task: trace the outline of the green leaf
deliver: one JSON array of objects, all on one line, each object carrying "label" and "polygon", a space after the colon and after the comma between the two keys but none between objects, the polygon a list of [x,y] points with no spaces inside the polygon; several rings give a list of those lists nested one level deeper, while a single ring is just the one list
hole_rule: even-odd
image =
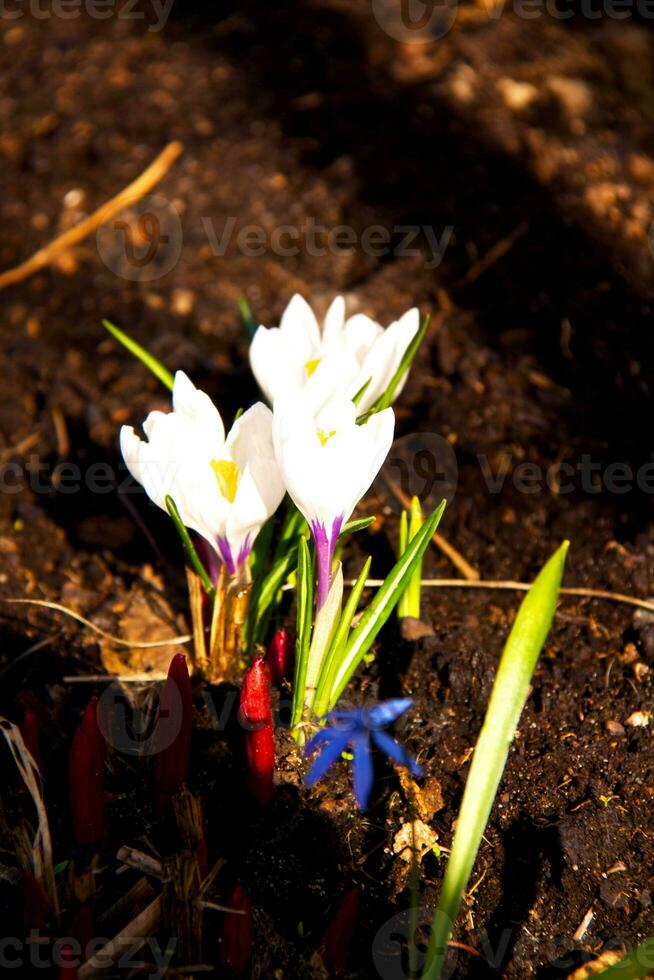
[{"label": "green leaf", "polygon": [[346,603],[339,623],[326,656],[324,660],[314,702],[314,709],[316,716],[320,718],[327,712],[329,705],[329,696],[336,669],[346,643],[352,622],[354,617],[369,574],[372,561],[370,556],[366,561],[354,585]]},{"label": "green leaf", "polygon": [[[420,619],[422,566],[422,559],[417,563],[406,590],[408,615],[416,619]],[[424,520],[421,505],[418,497],[414,495],[411,501],[408,532],[408,539],[413,540],[423,524]]]},{"label": "green leaf", "polygon": [[205,568],[198,556],[195,548],[188,532],[180,517],[177,507],[172,497],[168,495],[165,498],[166,507],[180,537],[189,563],[201,579],[205,591],[210,597],[214,597],[215,591],[213,585]]},{"label": "green leaf", "polygon": [[102,323],[106,330],[139,360],[172,392],[174,385],[174,377],[171,373],[163,364],[125,333],[109,321],[105,319]]},{"label": "green leaf", "polygon": [[343,537],[367,528],[374,524],[376,520],[375,516],[368,517],[357,519],[347,522],[342,529],[339,538],[343,538]]},{"label": "green leaf", "polygon": [[352,399],[355,406],[358,406],[363,396],[373,380],[371,375],[368,379],[355,394]]},{"label": "green leaf", "polygon": [[429,313],[424,318],[418,330],[408,346],[396,371],[384,392],[378,397],[369,410],[357,419],[358,424],[363,424],[374,414],[380,412],[391,405],[397,388],[405,374],[409,369],[426,333],[430,319]]},{"label": "green leaf", "polygon": [[437,909],[433,923],[422,980],[438,980],[443,966],[448,942],[491,810],[536,664],[553,620],[569,542],[564,542],[541,571],[521,604],[501,657],[482,729],[478,738],[461,806]]},{"label": "green leaf", "polygon": [[245,327],[249,342],[251,342],[258,328],[258,324],[253,315],[248,300],[243,296],[241,296],[238,301],[238,306],[244,327]]},{"label": "green leaf", "polygon": [[294,729],[302,720],[304,701],[304,692],[308,658],[310,646],[313,606],[313,580],[312,563],[308,545],[306,539],[302,537],[299,541],[297,575],[297,617],[296,640],[296,657],[291,724]]},{"label": "green leaf", "polygon": [[261,583],[256,598],[256,606],[251,633],[251,647],[262,641],[269,617],[266,615],[275,600],[279,590],[285,581],[297,561],[297,548],[295,547],[285,555],[276,561]]},{"label": "green leaf", "polygon": [[603,970],[593,974],[593,980],[638,980],[651,976],[654,972],[654,937],[648,937],[639,946],[614,965],[609,966]]},{"label": "green leaf", "polygon": [[343,593],[343,579],[342,566],[339,562],[337,572],[333,577],[328,596],[323,605],[318,611],[316,616],[307,663],[305,682],[304,707],[312,708],[321,671],[329,650],[341,616],[341,608]]},{"label": "green leaf", "polygon": [[359,624],[350,636],[341,661],[338,666],[329,699],[329,707],[333,707],[347,685],[352,675],[367,652],[398,601],[412,573],[427,547],[439,523],[446,504],[445,499],[430,516],[388,575],[363,615]]},{"label": "green leaf", "polygon": [[[408,533],[408,520],[406,511],[402,510],[400,517],[398,552],[399,559],[406,549],[409,540]],[[399,618],[406,618],[409,614],[409,610],[408,587],[402,594],[398,602],[397,613]]]}]

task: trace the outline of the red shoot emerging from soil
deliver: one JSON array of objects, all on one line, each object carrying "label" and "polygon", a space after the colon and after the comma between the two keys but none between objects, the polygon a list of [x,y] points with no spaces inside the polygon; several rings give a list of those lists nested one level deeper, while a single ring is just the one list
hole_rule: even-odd
[{"label": "red shoot emerging from soil", "polygon": [[359,915],[360,897],[358,887],[352,887],[345,895],[335,916],[325,932],[322,944],[322,953],[325,964],[329,970],[331,976],[337,976],[343,973],[347,966],[352,939]]},{"label": "red shoot emerging from soil", "polygon": [[243,977],[247,972],[251,956],[253,940],[253,925],[251,907],[245,890],[240,886],[235,886],[228,903],[228,908],[236,910],[225,914],[219,957],[221,966],[228,968],[232,975],[236,977]]},{"label": "red shoot emerging from soil", "polygon": [[94,695],[89,702],[73,740],[69,758],[69,782],[70,804],[74,836],[79,845],[95,845],[101,842],[105,834],[105,805],[104,782],[105,742],[97,721],[97,709],[98,699]]},{"label": "red shoot emerging from soil", "polygon": [[26,709],[19,727],[24,744],[30,753],[42,775],[44,773],[43,762],[39,748],[38,731],[38,724],[36,715],[28,709]]},{"label": "red shoot emerging from soil", "polygon": [[156,756],[156,779],[157,797],[160,802],[178,791],[187,781],[192,722],[192,691],[185,655],[180,653],[174,656],[170,665],[167,678],[161,693],[155,738]]},{"label": "red shoot emerging from soil", "polygon": [[59,980],[77,980],[79,974],[76,966],[80,964],[80,956],[76,954],[71,944],[62,944],[60,948],[59,957],[60,966],[59,971]]},{"label": "red shoot emerging from soil", "polygon": [[240,720],[245,730],[249,790],[261,807],[265,807],[272,797],[275,758],[274,753],[274,737],[273,720],[270,694],[269,671],[262,657],[256,657],[246,672],[240,694]]},{"label": "red shoot emerging from soil", "polygon": [[285,681],[289,680],[292,674],[293,666],[293,650],[286,627],[282,627],[273,637],[268,648],[267,661],[269,666],[272,683],[279,687]]}]

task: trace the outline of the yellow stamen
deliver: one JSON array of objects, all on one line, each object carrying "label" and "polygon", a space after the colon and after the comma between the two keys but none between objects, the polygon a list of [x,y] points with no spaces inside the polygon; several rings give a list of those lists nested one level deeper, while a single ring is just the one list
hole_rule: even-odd
[{"label": "yellow stamen", "polygon": [[327,433],[320,429],[316,431],[319,439],[320,439],[322,446],[324,446],[330,438],[336,434],[336,430],[332,430],[331,432]]},{"label": "yellow stamen", "polygon": [[307,372],[307,377],[311,377],[314,372],[322,359],[318,358],[308,360],[305,364],[305,368]]},{"label": "yellow stamen", "polygon": [[240,473],[238,466],[233,461],[225,460],[212,460],[211,465],[221,493],[230,503],[233,503],[237,490]]}]

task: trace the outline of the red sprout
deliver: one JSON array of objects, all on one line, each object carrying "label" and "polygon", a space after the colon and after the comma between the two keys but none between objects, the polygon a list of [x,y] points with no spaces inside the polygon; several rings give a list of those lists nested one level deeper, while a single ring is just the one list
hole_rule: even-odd
[{"label": "red sprout", "polygon": [[294,652],[286,627],[282,627],[273,637],[269,645],[267,655],[267,662],[269,666],[272,682],[275,686],[279,687],[292,676]]},{"label": "red sprout", "polygon": [[269,681],[269,671],[262,657],[256,657],[245,674],[240,694],[240,720],[245,729],[246,748],[248,772],[248,783],[251,794],[262,808],[268,804],[272,796],[275,759],[274,750],[274,733]]},{"label": "red sprout", "polygon": [[80,964],[81,957],[76,954],[72,945],[67,943],[62,943],[59,952],[59,980],[78,980],[78,967]]},{"label": "red sprout", "polygon": [[25,709],[22,720],[19,724],[19,729],[25,745],[35,762],[42,775],[44,771],[43,762],[39,747],[38,728],[38,721],[36,715],[28,709]]},{"label": "red sprout", "polygon": [[343,973],[347,966],[352,939],[359,915],[360,897],[359,889],[355,886],[348,890],[342,899],[337,912],[324,934],[321,947],[323,959],[329,971],[331,976],[335,977]]},{"label": "red sprout", "polygon": [[236,886],[231,895],[227,906],[235,911],[225,914],[221,941],[219,951],[219,959],[220,965],[228,969],[234,977],[243,977],[247,972],[251,956],[253,943],[253,924],[251,908],[246,892],[241,886]]},{"label": "red sprout", "polygon": [[69,790],[73,832],[78,845],[98,845],[104,837],[106,828],[104,782],[105,742],[97,721],[98,698],[93,696],[83,714],[81,721],[73,740],[69,758]]},{"label": "red sprout", "polygon": [[181,653],[174,656],[170,664],[168,675],[161,692],[155,740],[156,762],[156,780],[157,796],[160,801],[176,793],[187,782],[192,723],[192,690],[185,655]]}]

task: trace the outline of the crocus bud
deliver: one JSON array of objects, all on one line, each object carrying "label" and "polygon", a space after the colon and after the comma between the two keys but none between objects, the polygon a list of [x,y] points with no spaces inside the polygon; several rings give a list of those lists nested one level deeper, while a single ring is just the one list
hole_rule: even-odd
[{"label": "crocus bud", "polygon": [[290,642],[288,632],[283,626],[273,637],[269,645],[267,655],[267,662],[269,666],[272,683],[278,687],[285,681],[289,680],[292,674],[293,666],[293,646]]},{"label": "crocus bud", "polygon": [[160,800],[177,792],[187,781],[192,722],[192,691],[185,655],[181,653],[174,656],[170,664],[168,675],[161,692],[155,740],[156,762],[156,781],[157,795]]},{"label": "crocus bud", "polygon": [[231,895],[227,906],[235,911],[225,914],[223,929],[219,953],[219,961],[221,966],[228,969],[234,977],[243,977],[247,972],[252,952],[253,938],[253,924],[251,908],[246,892],[241,886],[236,886]]},{"label": "crocus bud", "polygon": [[323,959],[331,975],[335,977],[343,973],[347,966],[351,943],[358,919],[360,902],[360,895],[357,887],[352,887],[345,894],[337,912],[324,934],[321,948]]},{"label": "crocus bud", "polygon": [[78,845],[95,845],[101,842],[105,834],[105,806],[104,783],[105,742],[97,721],[97,709],[98,699],[94,695],[85,710],[74,738],[69,757],[69,782],[70,804],[73,832]]},{"label": "crocus bud", "polygon": [[19,725],[20,732],[26,747],[32,756],[42,775],[44,771],[43,762],[39,748],[38,729],[38,724],[36,715],[27,708]]},{"label": "crocus bud", "polygon": [[240,692],[240,720],[245,730],[249,790],[261,807],[265,807],[272,797],[275,758],[274,753],[274,734],[268,670],[263,657],[256,657],[246,672]]}]

